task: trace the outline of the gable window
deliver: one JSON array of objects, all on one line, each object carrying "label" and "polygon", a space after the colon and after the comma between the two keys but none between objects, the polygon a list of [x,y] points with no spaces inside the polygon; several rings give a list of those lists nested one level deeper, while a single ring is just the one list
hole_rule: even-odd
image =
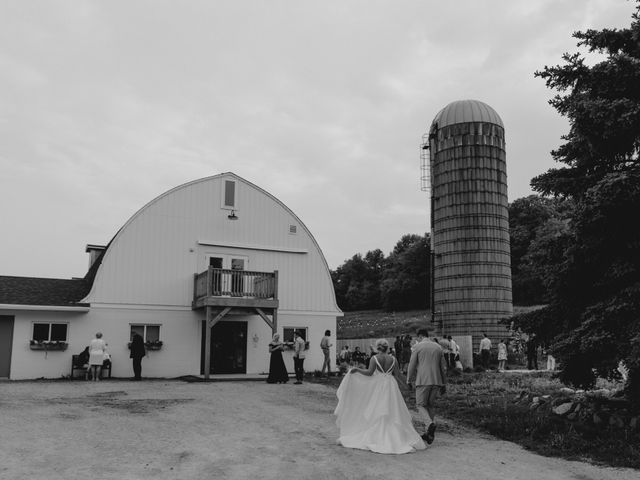
[{"label": "gable window", "polygon": [[68,323],[34,323],[33,325],[32,340],[39,342],[46,342],[53,341],[66,342],[67,340]]},{"label": "gable window", "polygon": [[160,329],[160,325],[135,324],[131,324],[130,340],[133,340],[133,335],[137,333],[141,336],[146,343],[156,343],[160,341],[159,333]]},{"label": "gable window", "polygon": [[224,180],[224,193],[223,206],[227,208],[236,208],[235,195],[235,185],[236,187],[235,181],[229,180]]}]

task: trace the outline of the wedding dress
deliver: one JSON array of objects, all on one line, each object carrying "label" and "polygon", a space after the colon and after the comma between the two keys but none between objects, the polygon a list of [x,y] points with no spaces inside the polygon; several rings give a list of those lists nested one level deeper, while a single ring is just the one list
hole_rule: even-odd
[{"label": "wedding dress", "polygon": [[340,434],[339,441],[344,447],[362,449],[384,454],[402,454],[427,448],[413,426],[412,419],[392,372],[395,365],[395,357],[391,367],[387,371],[383,371],[376,357],[373,357],[376,363],[376,369],[372,376],[348,373],[343,379],[337,391],[338,403],[334,413],[337,417],[336,421]]}]

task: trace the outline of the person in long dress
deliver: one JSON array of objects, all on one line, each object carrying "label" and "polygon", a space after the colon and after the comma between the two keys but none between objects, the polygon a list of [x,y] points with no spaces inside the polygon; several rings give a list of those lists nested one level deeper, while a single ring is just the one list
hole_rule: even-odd
[{"label": "person in long dress", "polygon": [[267,379],[267,383],[288,383],[289,377],[283,359],[282,354],[284,347],[283,343],[279,341],[281,336],[277,333],[273,335],[272,341],[269,345],[270,359],[269,374]]},{"label": "person in long dress", "polygon": [[334,413],[340,434],[338,442],[345,447],[367,450],[387,454],[403,454],[426,448],[424,442],[413,426],[412,418],[397,384],[401,380],[399,367],[395,358],[388,354],[389,345],[386,339],[378,339],[376,343],[377,354],[370,359],[368,369],[353,368],[343,379],[337,391],[338,403]]},{"label": "person in long dress", "polygon": [[99,381],[102,369],[102,366],[106,350],[106,344],[102,338],[102,332],[97,332],[94,339],[91,340],[89,348],[89,365],[92,372],[92,377],[93,381]]}]

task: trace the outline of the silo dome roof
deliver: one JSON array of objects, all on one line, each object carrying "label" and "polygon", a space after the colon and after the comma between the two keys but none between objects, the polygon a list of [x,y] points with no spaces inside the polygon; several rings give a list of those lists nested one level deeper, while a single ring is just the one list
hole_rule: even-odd
[{"label": "silo dome roof", "polygon": [[437,114],[434,119],[432,125],[438,124],[438,128],[460,123],[473,122],[485,122],[495,124],[504,128],[504,125],[500,117],[494,109],[485,103],[477,100],[458,100],[450,103]]}]

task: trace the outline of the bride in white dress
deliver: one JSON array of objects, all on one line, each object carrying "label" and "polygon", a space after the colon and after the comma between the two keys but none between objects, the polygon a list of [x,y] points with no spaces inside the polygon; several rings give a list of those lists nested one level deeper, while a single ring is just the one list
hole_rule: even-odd
[{"label": "bride in white dress", "polygon": [[390,344],[384,339],[376,340],[377,354],[371,358],[368,370],[353,368],[343,379],[337,391],[338,403],[334,413],[337,417],[336,422],[340,432],[339,443],[346,447],[368,450],[379,453],[392,454],[402,454],[426,448],[424,442],[413,426],[412,419],[396,381],[400,373],[396,359],[387,353]]}]

